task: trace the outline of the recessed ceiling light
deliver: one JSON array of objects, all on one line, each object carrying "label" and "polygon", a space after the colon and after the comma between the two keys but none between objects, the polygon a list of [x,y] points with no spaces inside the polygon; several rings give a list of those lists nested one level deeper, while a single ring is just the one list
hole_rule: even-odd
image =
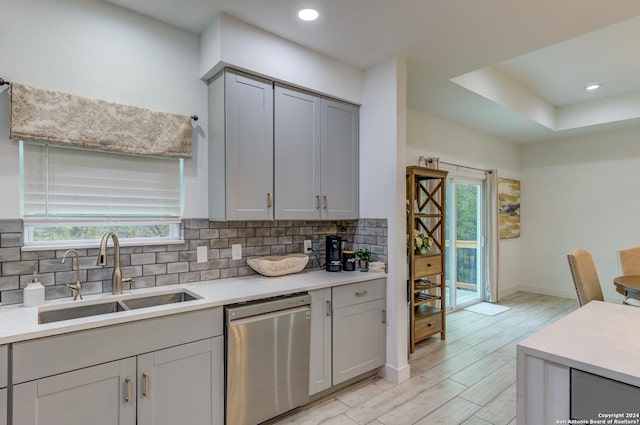
[{"label": "recessed ceiling light", "polygon": [[603,84],[598,83],[594,84],[586,85],[584,89],[588,91],[591,91],[599,89],[602,85]]},{"label": "recessed ceiling light", "polygon": [[317,19],[319,15],[318,11],[314,9],[306,8],[308,9],[302,9],[298,11],[298,16],[301,20],[306,21],[313,21]]}]

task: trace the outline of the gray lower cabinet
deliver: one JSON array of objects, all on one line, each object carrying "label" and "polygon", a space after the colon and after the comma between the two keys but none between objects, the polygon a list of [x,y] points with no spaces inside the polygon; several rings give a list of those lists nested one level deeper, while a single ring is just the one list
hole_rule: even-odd
[{"label": "gray lower cabinet", "polygon": [[310,352],[310,366],[309,395],[313,395],[322,391],[328,389],[332,386],[332,365],[331,358],[332,354],[331,350],[332,344],[332,325],[331,288],[326,288],[309,291],[311,298],[311,321]]},{"label": "gray lower cabinet", "polygon": [[224,381],[223,366],[223,336],[196,342],[143,355],[138,357],[138,424],[161,425],[182,425],[223,424],[222,414],[224,407],[224,399],[221,385]]},{"label": "gray lower cabinet", "polygon": [[15,385],[13,389],[13,425],[19,425],[132,425],[136,425],[136,403],[135,396],[136,364],[135,357],[121,360]]},{"label": "gray lower cabinet", "polygon": [[282,86],[276,85],[274,104],[274,145],[276,198],[275,205],[275,219],[358,219],[358,179],[359,173],[358,141],[359,111],[358,106],[320,97],[316,95]]},{"label": "gray lower cabinet", "polygon": [[313,395],[384,365],[386,356],[386,278],[309,291],[311,298],[311,337],[309,395]]},{"label": "gray lower cabinet", "polygon": [[8,417],[7,416],[7,390],[6,388],[2,388],[1,390],[0,388],[0,425],[6,425]]},{"label": "gray lower cabinet", "polygon": [[384,365],[386,357],[386,279],[379,279],[371,281],[357,283],[333,288],[333,314],[332,331],[333,337],[332,351],[333,365],[332,384],[336,385],[362,374]]},{"label": "gray lower cabinet", "polygon": [[2,345],[4,346],[0,346],[0,425],[6,425],[7,423],[7,380],[7,370],[8,364],[7,349],[7,345]]},{"label": "gray lower cabinet", "polygon": [[224,421],[224,341],[222,335],[222,309],[217,308],[183,313],[17,343],[13,347],[13,425],[174,425],[222,425]]},{"label": "gray lower cabinet", "polygon": [[86,368],[16,385],[13,390],[14,404],[13,425],[26,425],[129,425],[222,424],[222,419],[213,420],[223,409],[222,391],[214,391],[216,384],[223,382],[223,337],[216,337],[113,362]]},{"label": "gray lower cabinet", "polygon": [[209,219],[214,220],[272,220],[274,199],[273,176],[273,87],[271,82],[230,70],[226,70],[208,82],[209,116],[208,178],[209,182]]}]

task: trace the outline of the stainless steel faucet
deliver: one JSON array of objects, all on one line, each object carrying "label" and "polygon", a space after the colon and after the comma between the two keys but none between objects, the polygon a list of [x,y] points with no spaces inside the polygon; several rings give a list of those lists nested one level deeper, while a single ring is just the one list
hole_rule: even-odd
[{"label": "stainless steel faucet", "polygon": [[[74,300],[82,299],[82,293],[81,295],[82,286],[80,282],[80,270],[79,255],[77,251],[72,249],[66,251],[62,259],[61,263],[64,264],[68,254],[75,254],[76,260],[75,264],[76,274],[76,282],[73,284],[68,283],[64,285],[69,288],[74,296]],[[73,261],[72,263],[72,271],[73,269]]]},{"label": "stainless steel faucet", "polygon": [[107,249],[108,239],[111,237],[113,241],[114,249],[114,268],[112,276],[112,291],[113,295],[117,295],[122,294],[122,282],[128,282],[133,284],[134,280],[130,278],[123,279],[120,264],[120,247],[119,240],[115,233],[111,232],[107,232],[102,237],[99,248],[99,252],[96,265],[107,266]]}]

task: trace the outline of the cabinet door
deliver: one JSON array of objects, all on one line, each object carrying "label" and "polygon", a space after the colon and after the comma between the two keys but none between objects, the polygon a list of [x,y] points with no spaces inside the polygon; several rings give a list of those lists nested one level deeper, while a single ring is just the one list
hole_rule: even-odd
[{"label": "cabinet door", "polygon": [[275,219],[320,219],[320,157],[321,127],[320,98],[306,93],[282,87],[275,86],[275,125],[274,129],[275,141],[275,187],[277,192],[275,202]]},{"label": "cabinet door", "polygon": [[346,307],[335,309],[333,315],[333,386],[383,365],[385,360],[385,299],[380,299]]},{"label": "cabinet door", "polygon": [[0,425],[6,425],[7,423],[7,390],[7,388],[0,389]]},{"label": "cabinet door", "polygon": [[8,356],[8,351],[6,345],[2,345],[0,348],[0,388],[7,387],[7,378]]},{"label": "cabinet door", "polygon": [[332,378],[331,365],[331,322],[331,288],[326,288],[317,290],[309,291],[311,298],[311,323],[309,395],[312,395],[331,387]]},{"label": "cabinet door", "polygon": [[16,385],[13,388],[13,425],[136,425],[135,379],[136,371],[135,357],[122,360],[103,364]]},{"label": "cabinet door", "polygon": [[227,220],[273,220],[273,88],[271,83],[232,72],[226,70],[225,79],[225,93],[226,199]]},{"label": "cabinet door", "polygon": [[222,425],[224,420],[223,393],[224,386],[223,371],[223,337],[216,337],[138,356],[138,425],[145,425],[192,425]]},{"label": "cabinet door", "polygon": [[322,204],[323,218],[336,219],[357,219],[359,210],[359,155],[358,151],[359,127],[359,111],[357,106],[332,100],[322,99],[322,156],[321,161],[322,167],[321,174]]}]

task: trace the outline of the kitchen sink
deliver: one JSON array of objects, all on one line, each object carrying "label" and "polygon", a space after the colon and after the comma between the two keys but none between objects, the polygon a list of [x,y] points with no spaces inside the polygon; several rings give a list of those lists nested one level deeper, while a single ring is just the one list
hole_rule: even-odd
[{"label": "kitchen sink", "polygon": [[128,298],[106,302],[87,305],[77,305],[61,308],[39,311],[38,318],[38,323],[43,324],[73,319],[93,316],[124,311],[151,307],[197,300],[200,298],[184,290],[176,291],[162,294]]},{"label": "kitchen sink", "polygon": [[180,290],[181,291],[164,294],[126,299],[122,301],[129,309],[136,309],[156,306],[190,301],[200,299],[188,292]]},{"label": "kitchen sink", "polygon": [[128,310],[127,308],[117,301],[87,305],[74,306],[52,310],[40,311],[38,317],[39,324],[44,324],[54,322],[98,315]]}]

